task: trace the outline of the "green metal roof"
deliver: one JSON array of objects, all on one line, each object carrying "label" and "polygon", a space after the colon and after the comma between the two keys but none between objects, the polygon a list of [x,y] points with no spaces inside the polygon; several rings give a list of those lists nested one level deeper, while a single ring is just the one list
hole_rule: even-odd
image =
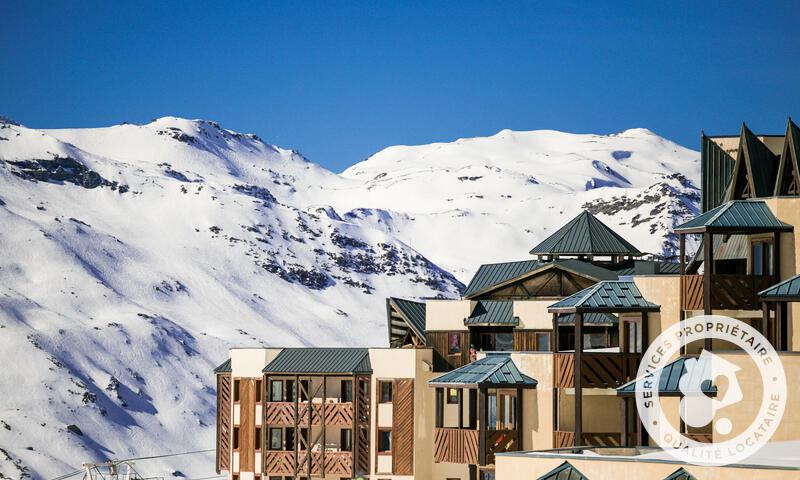
[{"label": "green metal roof", "polygon": [[795,276],[790,278],[759,292],[759,296],[762,300],[773,301],[800,301],[800,275]]},{"label": "green metal roof", "polygon": [[610,255],[614,254],[637,255],[642,254],[639,250],[587,211],[584,211],[536,246],[530,252],[531,254],[546,255],[584,254],[591,255]]},{"label": "green metal roof", "polygon": [[499,301],[489,300],[481,300],[476,303],[469,317],[464,320],[464,325],[470,326],[481,325],[514,326],[518,325],[519,319],[513,315],[513,302],[500,300]]},{"label": "green metal roof", "polygon": [[215,374],[225,373],[229,373],[232,372],[231,362],[230,358],[215,368],[214,371]]},{"label": "green metal roof", "polygon": [[[703,380],[708,373],[706,367],[710,368],[710,365],[704,357],[696,358],[691,358],[681,357],[661,368],[661,373],[659,379],[659,395],[681,396],[687,393],[702,393],[711,396],[716,395],[717,390],[710,380]],[[701,386],[701,392],[695,392],[681,391],[679,384],[681,379],[687,372],[698,381]],[[635,395],[637,380],[633,380],[617,388],[617,395],[622,396],[630,396]],[[687,365],[687,361],[696,362],[702,362],[693,368],[688,372]],[[688,384],[695,384],[690,377]]]},{"label": "green metal roof", "polygon": [[698,480],[694,476],[689,473],[682,468],[680,468],[665,478],[664,480]]},{"label": "green metal roof", "polygon": [[[749,174],[748,178],[752,183],[754,197],[767,197],[773,194],[777,176],[778,162],[778,157],[770,151],[768,147],[743,123],[742,128],[736,166],[734,168],[734,176],[740,175],[742,161]],[[729,198],[733,200],[730,196],[736,192],[729,192]]]},{"label": "green metal roof", "polygon": [[551,262],[554,266],[568,270],[599,280],[614,280],[618,279],[618,273],[615,271],[610,269],[587,261],[575,259],[556,259]]},{"label": "green metal roof", "polygon": [[440,386],[456,388],[501,387],[535,388],[538,381],[520,372],[508,354],[491,353],[484,357],[428,381],[429,386]]},{"label": "green metal roof", "polygon": [[701,208],[703,213],[718,206],[724,202],[728,187],[731,182],[735,159],[722,148],[711,138],[703,134],[701,138]]},{"label": "green metal roof", "polygon": [[467,298],[476,293],[525,275],[541,267],[544,263],[537,261],[527,260],[523,261],[489,264],[481,265],[478,270],[469,283],[464,292],[463,296]]},{"label": "green metal roof", "polygon": [[659,275],[678,274],[680,271],[680,266],[678,263],[662,261],[636,260],[633,266],[626,267],[615,270],[616,274],[620,277],[624,276],[641,275]]},{"label": "green metal roof", "polygon": [[[778,170],[774,192],[774,195],[778,196],[787,193],[788,185],[782,185],[791,181],[791,175],[796,173],[800,175],[800,165],[798,164],[800,152],[800,130],[790,118],[787,124],[786,133],[784,137],[784,145],[779,162]],[[796,184],[800,187],[800,178],[795,177]]]},{"label": "green metal roof", "polygon": [[[587,326],[611,326],[618,325],[619,321],[618,317],[610,313],[587,313],[583,315],[583,324]],[[567,313],[558,315],[558,326],[574,326],[575,322],[575,313]]]},{"label": "green metal roof", "polygon": [[588,480],[588,477],[585,476],[568,462],[565,461],[564,463],[540,477],[536,480]]},{"label": "green metal roof", "polygon": [[320,374],[349,374],[372,373],[371,365],[367,348],[285,348],[263,369],[263,373]]},{"label": "green metal roof", "polygon": [[706,231],[710,232],[749,233],[775,231],[793,231],[792,226],[778,220],[763,200],[734,200],[726,203],[674,228],[675,233],[697,233]]},{"label": "green metal roof", "polygon": [[658,311],[661,307],[645,299],[634,282],[630,281],[603,281],[578,292],[549,306],[548,311],[559,313],[602,311]]},{"label": "green metal roof", "polygon": [[425,326],[426,324],[426,303],[391,297],[387,299],[387,312],[389,333],[390,343],[395,335],[394,333],[397,329],[397,325],[393,325],[391,314],[391,309],[393,306],[405,322],[407,328],[411,329],[416,335],[424,341],[426,340]]}]

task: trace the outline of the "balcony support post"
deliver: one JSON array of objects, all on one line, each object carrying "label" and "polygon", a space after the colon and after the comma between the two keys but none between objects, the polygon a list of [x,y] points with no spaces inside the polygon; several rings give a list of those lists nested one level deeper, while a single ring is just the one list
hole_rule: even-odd
[{"label": "balcony support post", "polygon": [[518,388],[516,392],[515,402],[516,418],[516,430],[517,440],[515,444],[516,451],[520,451],[524,450],[523,443],[523,400],[523,389]]},{"label": "balcony support post", "polygon": [[[706,231],[703,235],[704,263],[704,275],[703,279],[704,285],[704,315],[711,315],[712,313],[711,292],[712,286],[711,282],[714,271],[713,258],[713,233]],[[712,343],[711,338],[706,338],[704,341],[704,348],[710,352],[712,349]]]},{"label": "balcony support post", "polygon": [[784,351],[784,328],[787,324],[788,320],[788,307],[787,302],[783,301],[776,303],[776,308],[775,337],[776,337],[775,344],[775,349],[778,351]]},{"label": "balcony support post", "polygon": [[575,410],[574,433],[574,446],[578,446],[582,445],[582,387],[581,382],[582,374],[581,370],[582,362],[583,338],[582,332],[583,320],[583,316],[581,312],[576,312],[575,317],[575,339],[574,362],[574,384]]},{"label": "balcony support post", "polygon": [[326,438],[326,412],[327,390],[326,391],[327,383],[327,376],[323,374],[322,379],[323,383],[322,394],[322,416],[321,420],[322,428],[321,464],[321,475],[324,479],[325,475],[325,466]]},{"label": "balcony support post", "polygon": [[486,436],[488,428],[488,416],[487,393],[485,388],[479,388],[478,391],[479,437],[478,443],[479,443],[478,461],[479,465],[486,465]]},{"label": "balcony support post", "polygon": [[[649,344],[649,320],[647,311],[642,311],[641,316],[641,326],[640,333],[641,339],[640,348],[637,344],[637,353],[643,353]],[[633,378],[636,378],[636,372],[625,372],[632,374]]]},{"label": "balcony support post", "polygon": [[761,332],[767,340],[772,342],[769,333],[769,327],[770,307],[769,303],[765,301],[762,301],[762,313]]},{"label": "balcony support post", "polygon": [[551,349],[552,353],[557,353],[559,348],[559,336],[558,317],[558,313],[553,313],[553,318],[552,322],[553,326],[553,332],[551,344]]},{"label": "balcony support post", "polygon": [[477,389],[469,389],[468,392],[469,403],[468,412],[468,429],[477,429]]},{"label": "balcony support post", "polygon": [[443,428],[443,421],[444,417],[443,413],[444,407],[444,393],[442,387],[436,387],[435,404],[435,424],[436,428]]},{"label": "balcony support post", "polygon": [[463,405],[463,388],[459,388],[457,391],[458,411],[458,428],[461,429],[463,428],[463,410],[464,412]]},{"label": "balcony support post", "polygon": [[295,375],[294,384],[294,413],[293,418],[294,440],[294,447],[293,445],[294,455],[293,474],[296,478],[299,468],[299,450],[300,432],[298,427],[299,423],[299,398],[300,394],[299,375]]}]

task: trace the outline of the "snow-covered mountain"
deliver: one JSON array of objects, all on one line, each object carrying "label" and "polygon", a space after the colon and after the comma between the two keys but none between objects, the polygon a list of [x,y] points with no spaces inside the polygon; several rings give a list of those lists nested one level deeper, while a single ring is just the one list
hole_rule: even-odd
[{"label": "snow-covered mountain", "polygon": [[[385,345],[384,296],[455,297],[478,263],[523,258],[534,244],[586,207],[645,251],[669,255],[675,250],[667,229],[697,212],[698,155],[641,128],[609,136],[503,131],[491,137],[412,147],[389,147],[338,175],[307,161],[298,152],[269,145],[257,137],[225,130],[215,123],[169,117],[146,124],[93,129],[37,130],[0,120],[0,360],[6,367],[0,377],[0,477],[52,477],[74,470],[84,460],[129,457],[213,448],[214,423],[213,368],[233,345]],[[209,476],[213,469],[213,453],[151,460],[140,465],[149,475]]]}]

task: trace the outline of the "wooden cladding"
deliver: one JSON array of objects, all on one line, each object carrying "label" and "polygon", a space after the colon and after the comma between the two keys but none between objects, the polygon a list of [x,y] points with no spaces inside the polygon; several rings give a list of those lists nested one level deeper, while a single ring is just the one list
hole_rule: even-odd
[{"label": "wooden cladding", "polygon": [[[758,292],[763,290],[776,283],[776,277],[767,275],[711,274],[710,279],[710,308],[720,310],[724,309],[733,310],[759,310]],[[682,275],[681,282],[682,310],[705,310],[706,286],[706,275]]]},{"label": "wooden cladding", "polygon": [[479,438],[478,431],[473,429],[443,428],[435,428],[434,433],[434,460],[437,464],[441,462],[478,465]]},{"label": "wooden cladding", "polygon": [[274,475],[291,476],[296,475],[320,476],[324,470],[325,475],[352,477],[353,473],[353,456],[351,452],[332,451],[318,452],[311,452],[309,461],[308,451],[299,451],[300,464],[295,471],[295,451],[267,451],[264,456],[264,473],[268,475]]},{"label": "wooden cladding", "polygon": [[[635,353],[597,352],[583,352],[581,355],[582,359],[581,368],[581,386],[585,388],[615,388],[635,378],[642,355]],[[558,353],[554,355],[555,383],[555,388],[572,388],[574,384],[574,375],[575,361],[573,353]]]},{"label": "wooden cladding", "polygon": [[[433,368],[434,372],[445,372],[463,366],[470,362],[469,358],[470,340],[469,332],[465,331],[459,331],[455,332],[426,332],[428,344],[433,348]],[[457,341],[458,349],[453,348],[455,345]]]},{"label": "wooden cladding", "polygon": [[[316,426],[322,424],[322,416],[324,407],[325,424],[331,426],[352,427],[354,418],[352,402],[339,402],[337,403],[315,404],[301,403],[297,404],[298,416],[298,426],[308,427],[309,409],[311,407],[311,425]],[[266,424],[274,426],[293,427],[295,415],[295,402],[267,402],[266,407]]]},{"label": "wooden cladding", "polygon": [[255,468],[255,423],[256,418],[255,399],[255,379],[247,378],[235,379],[239,386],[239,402],[240,408],[239,427],[239,439],[238,443],[239,449],[239,472],[254,472]]},{"label": "wooden cladding", "polygon": [[[621,434],[617,432],[583,432],[581,441],[578,445],[593,446],[616,447],[621,446]],[[575,444],[575,433],[571,431],[564,431],[556,430],[554,433],[554,448],[572,448]],[[633,438],[632,433],[628,434]]]},{"label": "wooden cladding", "polygon": [[574,443],[574,432],[569,431],[555,430],[553,438],[553,448],[566,448],[573,447]]},{"label": "wooden cladding", "polygon": [[231,381],[231,375],[222,374],[217,376],[217,430],[216,467],[217,473],[230,470],[231,448],[232,412]]},{"label": "wooden cladding", "polygon": [[358,376],[356,379],[356,400],[354,425],[355,429],[354,448],[355,456],[354,460],[355,474],[365,476],[369,474],[370,468],[370,421],[371,417],[370,404],[370,376]]},{"label": "wooden cladding", "polygon": [[508,452],[521,450],[519,434],[516,430],[490,430],[486,432],[486,455],[485,464],[494,464],[494,454],[499,453]]},{"label": "wooden cladding", "polygon": [[413,379],[399,379],[394,382],[392,437],[392,457],[394,465],[393,470],[394,475],[413,475],[414,457],[414,386]]}]

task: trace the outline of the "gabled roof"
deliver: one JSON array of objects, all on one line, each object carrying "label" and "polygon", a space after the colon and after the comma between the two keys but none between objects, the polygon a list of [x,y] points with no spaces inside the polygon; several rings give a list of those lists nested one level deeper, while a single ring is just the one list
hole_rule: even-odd
[{"label": "gabled roof", "polygon": [[724,203],[728,188],[730,184],[736,160],[711,138],[703,133],[701,137],[701,208],[703,212],[710,210]]},{"label": "gabled roof", "polygon": [[772,301],[800,301],[800,275],[796,275],[764,290],[759,293],[759,298],[763,300]]},{"label": "gabled roof", "polygon": [[508,354],[493,353],[428,381],[428,386],[459,388],[500,387],[535,388],[538,382],[534,379],[521,373]]},{"label": "gabled roof", "polygon": [[[609,326],[618,325],[619,321],[618,317],[610,313],[587,313],[583,315],[583,325],[590,326]],[[574,326],[575,322],[575,313],[567,313],[558,315],[558,326]]]},{"label": "gabled roof", "polygon": [[620,254],[637,256],[642,254],[639,250],[587,211],[584,211],[536,246],[530,252],[531,254],[546,255],[613,255]]},{"label": "gabled roof", "polygon": [[512,326],[518,325],[519,319],[513,315],[513,302],[506,300],[479,300],[475,305],[469,317],[464,320],[464,325],[470,326],[483,325]]},{"label": "gabled roof", "polygon": [[740,136],[739,147],[730,185],[727,190],[726,199],[731,200],[740,199],[743,192],[749,192],[748,198],[766,197],[773,195],[778,169],[778,157],[770,151],[768,147],[743,123]]},{"label": "gabled roof", "polygon": [[[690,358],[682,357],[660,368],[661,372],[659,379],[659,394],[666,396],[681,396],[688,392],[682,392],[679,386],[680,380],[687,372],[686,362]],[[690,374],[696,377],[701,386],[701,393],[711,396],[716,395],[717,390],[710,380],[703,380],[704,368],[699,367],[695,367]],[[635,379],[617,388],[617,395],[622,396],[630,396],[635,395],[637,379]],[[695,360],[699,362],[705,362],[704,358],[700,357]],[[690,379],[689,384],[697,384]]]},{"label": "gabled roof", "polygon": [[[391,313],[391,309],[394,308],[404,322],[406,327],[411,330],[424,342],[426,339],[425,327],[426,323],[426,303],[391,297],[387,299],[387,315],[390,343],[395,335],[398,325],[393,325],[394,322]],[[405,333],[401,334],[405,337]]]},{"label": "gabled roof", "polygon": [[793,180],[796,188],[800,188],[800,151],[800,128],[790,119],[788,120],[786,133],[784,139],[784,145],[779,162],[778,171],[774,191],[775,196],[788,194],[789,184]]},{"label": "gabled roof", "polygon": [[349,374],[372,373],[368,348],[285,348],[263,369],[263,373],[310,374]]},{"label": "gabled roof", "polygon": [[215,374],[229,373],[232,372],[231,362],[230,358],[215,368],[214,371]]},{"label": "gabled roof", "polygon": [[784,231],[792,231],[794,227],[777,219],[763,200],[733,200],[698,216],[674,228],[674,232],[683,233],[718,232],[723,233],[750,233]]},{"label": "gabled roof", "polygon": [[564,463],[540,477],[536,480],[587,480],[589,479],[585,476],[568,462],[565,461]]},{"label": "gabled roof", "polygon": [[497,285],[503,284],[509,281],[523,276],[541,267],[544,263],[532,260],[523,261],[488,264],[481,265],[478,270],[469,283],[464,292],[463,296],[467,298],[477,293]]},{"label": "gabled roof", "polygon": [[680,468],[668,476],[663,479],[665,480],[697,480],[695,477],[682,468]]},{"label": "gabled roof", "polygon": [[578,292],[549,306],[547,310],[552,313],[595,312],[625,312],[658,311],[661,307],[645,299],[634,282],[630,281],[603,281]]}]

